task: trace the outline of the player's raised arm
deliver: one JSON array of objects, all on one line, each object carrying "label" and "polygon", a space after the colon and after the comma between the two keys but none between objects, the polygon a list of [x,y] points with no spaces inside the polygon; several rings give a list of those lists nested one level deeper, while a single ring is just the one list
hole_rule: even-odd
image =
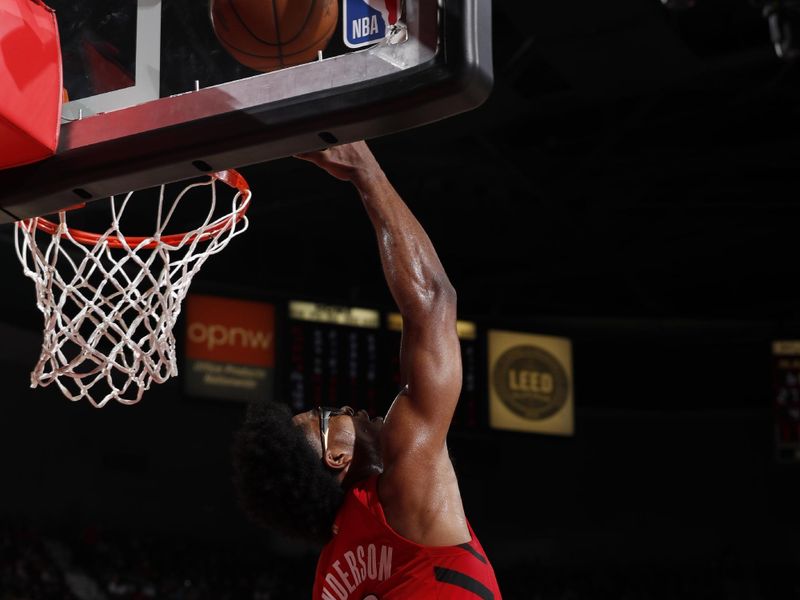
[{"label": "player's raised arm", "polygon": [[[325,462],[329,468],[347,472],[342,480],[345,485],[369,480],[376,466],[375,491],[387,524],[393,532],[414,543],[426,546],[451,546],[460,551],[466,545],[483,555],[466,519],[455,473],[446,445],[446,437],[461,390],[462,372],[460,349],[456,331],[456,294],[426,233],[390,183],[365,143],[360,142],[300,156],[315,163],[336,177],[352,182],[357,189],[375,230],[385,278],[403,318],[401,361],[403,390],[395,399],[376,435],[376,426],[366,418],[342,420],[341,427],[355,442],[347,444],[345,439]],[[482,578],[485,564],[468,552],[462,567]],[[366,467],[362,464],[374,450],[379,452],[379,465],[368,459]],[[294,418],[298,421],[311,420],[316,414]],[[425,590],[437,585],[433,582],[425,582]],[[491,582],[495,577],[491,573],[485,580]],[[421,572],[419,582],[427,577]],[[343,429],[351,424],[354,430]]]},{"label": "player's raised arm", "polygon": [[428,236],[386,177],[364,141],[299,156],[318,165],[337,178],[350,181],[355,185],[375,229],[385,278],[403,318],[401,361],[402,384],[408,387],[397,399],[386,417],[383,441],[385,458],[390,463],[401,453],[415,452],[424,455],[438,455],[445,451],[446,436],[461,389],[462,373],[460,349],[456,332],[456,294]]}]

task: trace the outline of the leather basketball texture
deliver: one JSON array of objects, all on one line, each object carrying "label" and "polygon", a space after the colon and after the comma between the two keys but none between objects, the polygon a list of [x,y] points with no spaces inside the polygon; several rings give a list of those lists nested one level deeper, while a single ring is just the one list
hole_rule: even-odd
[{"label": "leather basketball texture", "polygon": [[253,69],[265,72],[317,60],[318,52],[325,49],[337,27],[339,10],[337,0],[211,0],[211,22],[216,35],[222,46],[239,62]]}]

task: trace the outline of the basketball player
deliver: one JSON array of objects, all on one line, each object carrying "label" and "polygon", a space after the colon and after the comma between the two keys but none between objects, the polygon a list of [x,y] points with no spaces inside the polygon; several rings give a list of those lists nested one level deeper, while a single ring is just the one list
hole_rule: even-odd
[{"label": "basketball player", "polygon": [[455,473],[445,441],[461,388],[462,372],[459,341],[456,332],[456,294],[426,233],[385,176],[367,145],[360,142],[298,156],[355,186],[375,230],[385,278],[404,320],[400,362],[403,387],[384,418],[370,419],[363,410],[319,408],[292,416],[284,405],[263,402],[252,406],[234,444],[236,481],[243,506],[254,520],[289,534],[325,544],[318,561],[313,600],[500,599],[500,594],[492,567],[465,516]]}]

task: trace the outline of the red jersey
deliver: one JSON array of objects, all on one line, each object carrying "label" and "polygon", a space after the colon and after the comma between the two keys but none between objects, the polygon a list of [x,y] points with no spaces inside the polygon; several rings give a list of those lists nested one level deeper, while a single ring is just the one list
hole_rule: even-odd
[{"label": "red jersey", "polygon": [[354,485],[348,492],[336,518],[334,530],[339,532],[323,549],[318,562],[312,600],[500,600],[501,596],[494,572],[472,528],[468,525],[472,540],[467,543],[455,546],[423,546],[406,539],[394,531],[387,522],[377,492],[377,476],[372,476]]}]

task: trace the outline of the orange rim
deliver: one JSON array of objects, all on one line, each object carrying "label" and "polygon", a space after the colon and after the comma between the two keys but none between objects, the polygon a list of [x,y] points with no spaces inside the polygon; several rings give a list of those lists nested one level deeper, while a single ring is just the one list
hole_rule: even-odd
[{"label": "orange rim", "polygon": [[[201,233],[188,234],[184,233],[171,234],[162,236],[156,240],[148,236],[120,236],[125,240],[126,245],[117,237],[110,237],[105,240],[109,247],[115,248],[134,247],[141,247],[147,249],[154,248],[161,244],[176,245],[183,243],[192,242],[196,239],[200,242],[207,241],[239,221],[243,218],[250,204],[251,193],[247,182],[239,172],[233,169],[216,172],[210,176],[212,180],[219,180],[242,194],[238,206],[228,217],[220,219]],[[90,246],[98,243],[102,236],[98,234],[68,227],[70,237],[79,243]],[[46,218],[36,218],[32,220],[38,229],[51,235],[56,235],[59,226]],[[142,245],[147,239],[152,239],[146,244]]]}]

